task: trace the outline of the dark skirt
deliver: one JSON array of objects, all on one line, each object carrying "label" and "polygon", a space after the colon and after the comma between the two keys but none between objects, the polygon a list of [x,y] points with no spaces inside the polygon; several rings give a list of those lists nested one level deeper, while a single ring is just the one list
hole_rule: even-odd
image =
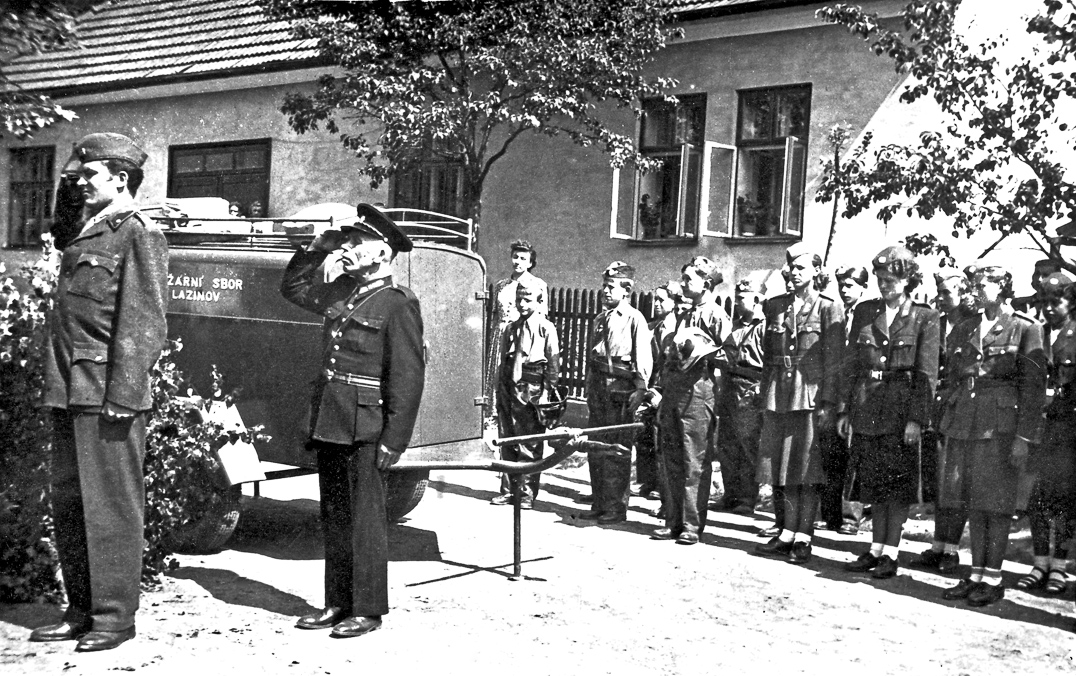
[{"label": "dark skirt", "polygon": [[939,507],[950,509],[967,509],[1002,514],[1013,514],[1018,507],[1020,483],[1024,473],[1012,465],[1010,460],[1014,436],[1005,435],[998,438],[972,440],[946,439],[939,457],[940,486]]},{"label": "dark skirt", "polygon": [[853,435],[852,448],[854,470],[859,486],[859,499],[864,502],[877,503],[896,503],[909,505],[918,502],[919,461],[918,448],[903,443],[903,433],[872,436]]},{"label": "dark skirt", "polygon": [[806,410],[783,413],[764,411],[759,451],[761,457],[768,458],[771,469],[771,483],[775,486],[791,486],[824,484],[826,480],[817,435],[817,417],[815,412]]},{"label": "dark skirt", "polygon": [[1036,476],[1029,503],[1029,509],[1056,516],[1071,515],[1076,504],[1076,420],[1066,419],[1054,420],[1045,422],[1042,444],[1032,448],[1027,470]]}]

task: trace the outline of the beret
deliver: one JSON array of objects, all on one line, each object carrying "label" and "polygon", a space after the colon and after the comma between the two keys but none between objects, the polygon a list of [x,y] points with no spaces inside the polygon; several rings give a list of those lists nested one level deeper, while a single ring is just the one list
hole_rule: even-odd
[{"label": "beret", "polygon": [[341,225],[341,229],[350,228],[360,231],[378,238],[387,243],[392,250],[398,253],[411,251],[413,247],[411,240],[398,227],[395,222],[374,206],[364,203],[359,203],[356,207],[356,220]]},{"label": "beret", "polygon": [[143,165],[147,158],[147,154],[131,139],[121,134],[109,132],[89,134],[76,143],[71,159],[83,163],[114,159],[127,161],[139,167]]},{"label": "beret", "polygon": [[635,268],[622,261],[614,261],[603,271],[603,278],[624,279],[634,280],[635,274]]},{"label": "beret", "polygon": [[1073,283],[1072,277],[1063,272],[1055,272],[1042,279],[1040,283],[1040,295],[1045,297],[1061,295],[1067,287]]}]

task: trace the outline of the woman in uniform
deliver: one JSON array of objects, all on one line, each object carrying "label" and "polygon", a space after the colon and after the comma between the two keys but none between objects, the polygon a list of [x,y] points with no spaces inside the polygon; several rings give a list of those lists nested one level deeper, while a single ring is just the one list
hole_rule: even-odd
[{"label": "woman in uniform", "polygon": [[1045,360],[1042,327],[1032,317],[1013,311],[1006,301],[1012,298],[1012,276],[998,265],[974,269],[972,285],[980,313],[956,326],[950,334],[946,394],[939,432],[945,437],[939,506],[946,510],[967,508],[969,516],[972,564],[969,575],[943,593],[945,599],[966,599],[971,606],[984,606],[1004,598],[1000,570],[1006,553],[1012,516],[1015,511],[1019,483],[1031,444],[1039,443],[1045,394]]},{"label": "woman in uniform", "polygon": [[1076,434],[1076,320],[1072,317],[1076,306],[1076,287],[1068,276],[1062,273],[1053,273],[1041,282],[1039,294],[1047,332],[1044,348],[1049,360],[1048,386],[1047,394],[1053,396],[1045,408],[1043,443],[1031,452],[1028,470],[1036,476],[1028,506],[1034,559],[1034,566],[1030,573],[1016,581],[1019,589],[1041,589],[1049,594],[1062,594],[1066,587],[1066,568],[1068,564],[1068,542],[1073,534],[1073,519],[1076,515],[1076,449],[1073,445]]},{"label": "woman in uniform", "polygon": [[780,534],[755,549],[761,555],[787,557],[790,563],[803,564],[811,559],[811,541],[819,500],[819,486],[826,482],[818,442],[818,430],[835,425],[840,366],[845,340],[843,309],[839,303],[819,293],[819,286],[823,276],[821,257],[799,242],[786,251],[791,292],[766,300],[764,304],[763,372],[761,382],[763,418],[759,455],[769,456],[775,495],[782,491],[784,507]]},{"label": "woman in uniform", "polygon": [[861,301],[855,309],[849,332],[848,357],[842,382],[841,413],[837,427],[842,437],[852,441],[852,465],[860,484],[861,499],[872,504],[872,547],[844,568],[857,574],[872,571],[873,578],[892,578],[898,570],[897,558],[902,531],[910,505],[918,501],[919,457],[922,432],[928,426],[938,371],[939,316],[936,310],[911,300],[910,293],[921,284],[922,275],[912,253],[904,247],[887,247],[872,260],[881,298]]}]

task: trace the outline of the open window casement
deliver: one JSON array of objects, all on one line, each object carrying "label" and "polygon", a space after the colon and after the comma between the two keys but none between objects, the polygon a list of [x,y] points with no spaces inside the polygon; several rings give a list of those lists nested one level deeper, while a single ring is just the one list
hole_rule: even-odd
[{"label": "open window casement", "polygon": [[781,211],[781,230],[784,234],[797,236],[802,234],[803,208],[806,162],[806,146],[800,138],[790,136],[785,139],[785,160],[782,192]]},{"label": "open window casement", "polygon": [[697,146],[690,144],[684,144],[681,149],[676,231],[676,235],[680,237],[695,237],[698,232],[700,209],[700,199],[701,175],[703,171],[703,151]]},{"label": "open window casement", "polygon": [[700,216],[703,236],[730,237],[733,233],[733,197],[735,186],[736,148],[731,145],[707,141],[704,148],[702,163]]},{"label": "open window casement", "polygon": [[632,239],[634,235],[636,214],[635,201],[635,194],[637,190],[638,173],[634,167],[629,165],[622,168],[613,168],[610,225],[610,237],[614,239]]}]

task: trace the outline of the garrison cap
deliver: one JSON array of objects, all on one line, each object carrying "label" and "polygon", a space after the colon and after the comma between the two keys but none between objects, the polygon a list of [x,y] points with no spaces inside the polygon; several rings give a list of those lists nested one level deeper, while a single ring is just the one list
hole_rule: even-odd
[{"label": "garrison cap", "polygon": [[139,167],[143,165],[147,158],[147,154],[130,138],[121,134],[109,132],[90,134],[82,138],[75,146],[69,164],[76,160],[81,163],[114,159],[119,160],[125,160]]},{"label": "garrison cap", "polygon": [[603,271],[603,277],[613,279],[623,279],[634,280],[635,274],[635,268],[627,263],[620,261],[614,261]]},{"label": "garrison cap", "polygon": [[395,222],[375,207],[366,203],[359,203],[356,207],[357,216],[355,220],[341,225],[341,229],[350,228],[355,229],[378,238],[385,242],[396,253],[412,251],[413,245],[411,241],[398,227]]},{"label": "garrison cap", "polygon": [[815,251],[804,242],[798,242],[790,246],[786,251],[786,261],[789,263],[802,256],[807,255],[819,257]]},{"label": "garrison cap", "polygon": [[936,285],[940,286],[946,281],[954,278],[967,279],[968,275],[964,272],[956,268],[947,267],[945,268],[941,268],[938,272],[934,273],[934,277]]},{"label": "garrison cap", "polygon": [[1062,295],[1067,287],[1073,283],[1073,278],[1069,275],[1063,272],[1054,272],[1041,280],[1039,295],[1042,297],[1053,297]]}]

